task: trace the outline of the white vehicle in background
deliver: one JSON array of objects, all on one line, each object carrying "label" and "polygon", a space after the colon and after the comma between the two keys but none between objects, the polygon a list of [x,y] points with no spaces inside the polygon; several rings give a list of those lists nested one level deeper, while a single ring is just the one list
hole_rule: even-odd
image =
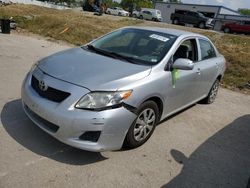
[{"label": "white vehicle in background", "polygon": [[161,11],[156,9],[144,9],[140,11],[139,18],[142,19],[156,21],[161,22],[162,20]]},{"label": "white vehicle in background", "polygon": [[143,10],[138,10],[134,9],[132,13],[132,17],[137,18],[139,18],[140,14],[141,13],[139,12]]},{"label": "white vehicle in background", "polygon": [[112,15],[125,16],[129,16],[129,12],[128,12],[123,9],[119,7],[114,7],[112,8],[108,8],[106,11],[106,13]]}]

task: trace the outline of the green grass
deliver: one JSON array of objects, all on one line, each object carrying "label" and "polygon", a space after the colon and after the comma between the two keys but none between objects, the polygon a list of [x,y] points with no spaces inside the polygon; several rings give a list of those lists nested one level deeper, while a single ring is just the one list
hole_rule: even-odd
[{"label": "green grass", "polygon": [[75,12],[71,10],[65,10],[63,11],[28,5],[12,5],[4,7],[0,7],[0,17],[8,17],[12,16],[17,22],[19,27],[24,29],[30,32],[59,40],[62,40],[77,45],[83,44],[108,32],[121,27],[131,25],[149,25],[163,27],[170,27],[184,30],[188,30],[205,35],[211,39],[219,50],[225,57],[227,61],[227,68],[226,73],[223,79],[222,84],[224,87],[250,94],[250,89],[244,85],[250,80],[250,36],[225,34],[197,29],[171,25],[167,24],[148,22],[126,18],[115,17],[111,19],[104,16],[92,16],[92,14],[84,14],[79,12]]}]

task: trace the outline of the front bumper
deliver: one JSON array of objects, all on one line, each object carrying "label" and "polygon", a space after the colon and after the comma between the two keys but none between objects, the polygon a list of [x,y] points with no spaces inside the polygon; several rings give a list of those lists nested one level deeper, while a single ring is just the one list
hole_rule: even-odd
[{"label": "front bumper", "polygon": [[[74,106],[79,99],[85,94],[89,92],[87,89],[64,82],[56,79],[44,74],[42,79],[50,86],[59,89],[70,91],[71,95],[63,101],[59,103],[43,98],[31,87],[31,74],[29,73],[23,82],[21,94],[23,103],[23,108],[25,112],[32,121],[42,129],[57,139],[64,143],[80,149],[91,151],[117,150],[121,148],[128,129],[135,119],[136,115],[123,107],[98,112],[79,109],[74,108]],[[87,131],[100,131],[101,133],[97,142],[82,140],[79,137]],[[59,127],[57,131],[51,131],[46,123],[55,125]]]}]

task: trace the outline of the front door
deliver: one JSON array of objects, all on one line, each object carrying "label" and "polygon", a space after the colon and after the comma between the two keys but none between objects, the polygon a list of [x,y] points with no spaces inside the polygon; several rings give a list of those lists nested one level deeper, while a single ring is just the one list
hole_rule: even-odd
[{"label": "front door", "polygon": [[[172,82],[172,86],[167,89],[164,107],[164,114],[166,115],[176,111],[179,109],[192,103],[199,97],[197,93],[199,89],[199,83],[201,78],[198,64],[196,64],[198,57],[197,43],[195,39],[187,39],[182,42],[178,48],[173,56],[173,63],[176,59],[180,58],[184,58],[192,60],[195,64],[193,70],[177,70],[177,76],[176,83]],[[171,75],[172,75],[169,79],[173,81],[173,72],[173,70]]]}]

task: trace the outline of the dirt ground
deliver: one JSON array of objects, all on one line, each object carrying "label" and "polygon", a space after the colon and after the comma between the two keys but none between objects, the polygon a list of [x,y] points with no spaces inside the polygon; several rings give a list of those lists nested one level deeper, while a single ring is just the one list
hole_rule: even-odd
[{"label": "dirt ground", "polygon": [[38,37],[15,34],[6,35],[0,34],[0,111],[1,115],[0,130],[0,188],[23,187],[124,187],[136,187],[197,188],[208,188],[212,187],[231,188],[245,188],[250,174],[250,96],[242,94],[221,88],[216,102],[211,105],[203,105],[197,104],[159,124],[150,140],[142,147],[132,150],[95,153],[79,150],[63,144],[53,138],[34,125],[27,117],[22,110],[20,96],[21,83],[32,64],[41,58],[57,51],[69,48],[69,45],[48,41]]}]

